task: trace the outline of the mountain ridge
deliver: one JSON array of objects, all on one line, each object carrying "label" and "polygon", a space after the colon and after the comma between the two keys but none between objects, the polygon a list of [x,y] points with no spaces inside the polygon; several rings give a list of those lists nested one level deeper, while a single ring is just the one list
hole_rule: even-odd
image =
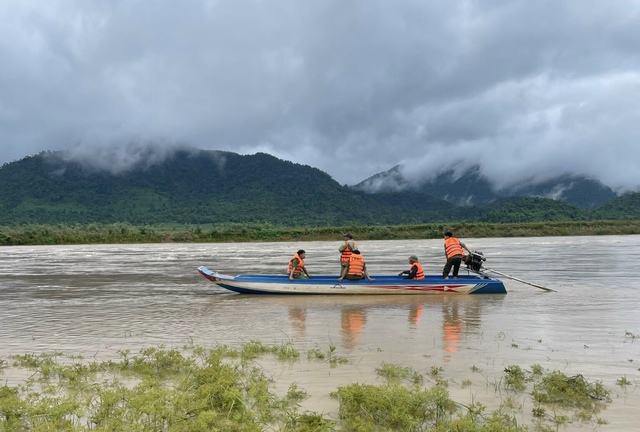
[{"label": "mountain ridge", "polygon": [[[175,223],[198,224],[238,223],[243,224],[264,223],[294,226],[392,225],[453,221],[488,222],[603,219],[638,219],[640,204],[634,194],[615,198],[603,206],[592,209],[582,209],[562,201],[532,197],[500,197],[480,206],[460,205],[416,190],[389,192],[368,193],[337,182],[328,174],[316,168],[282,160],[265,153],[246,155],[223,151],[181,148],[167,154],[163,160],[142,160],[127,171],[109,172],[70,159],[65,152],[43,152],[0,166],[0,225],[36,223],[98,223],[127,222],[137,224]],[[474,182],[466,184],[475,190]]]},{"label": "mountain ridge", "polygon": [[556,199],[567,202],[580,208],[593,209],[613,200],[617,195],[613,190],[596,179],[578,175],[562,174],[550,179],[533,183],[529,182],[524,182],[505,188],[497,188],[482,174],[479,166],[475,165],[461,173],[457,173],[450,169],[444,171],[434,178],[410,181],[403,172],[405,166],[397,165],[387,171],[376,174],[352,186],[356,190],[371,193],[409,191],[416,191],[448,201],[458,205],[486,205],[501,198],[513,196],[531,196]]}]

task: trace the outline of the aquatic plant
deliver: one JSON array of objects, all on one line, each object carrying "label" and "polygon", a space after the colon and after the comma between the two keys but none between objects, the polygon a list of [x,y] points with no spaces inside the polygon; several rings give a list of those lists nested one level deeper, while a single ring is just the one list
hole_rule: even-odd
[{"label": "aquatic plant", "polygon": [[[581,375],[568,376],[558,370],[533,378],[534,386],[531,394],[535,400],[534,416],[541,417],[550,409],[554,410],[551,420],[557,424],[565,424],[572,420],[583,422],[595,420],[597,413],[611,401],[609,391],[605,389],[601,382],[590,383]],[[573,416],[569,416],[572,412]]]},{"label": "aquatic plant", "polygon": [[283,430],[289,431],[306,432],[328,432],[335,431],[336,422],[326,418],[320,414],[316,413],[304,413],[300,414],[295,412],[290,414],[285,423]]},{"label": "aquatic plant", "polygon": [[278,359],[283,360],[287,359],[290,360],[299,359],[300,355],[299,351],[294,348],[290,343],[286,343],[288,344],[280,345],[276,346],[273,350]]},{"label": "aquatic plant", "polygon": [[627,379],[626,375],[616,380],[616,384],[621,387],[625,387],[630,385],[633,383]]},{"label": "aquatic plant", "polygon": [[337,347],[331,343],[328,348],[326,352],[324,352],[317,348],[307,351],[307,358],[310,360],[315,360],[324,361],[328,362],[331,367],[335,367],[339,364],[343,364],[348,363],[349,360],[345,357],[336,355],[335,352]]},{"label": "aquatic plant", "polygon": [[287,394],[287,400],[292,401],[298,401],[306,399],[308,395],[306,391],[302,389],[300,389],[296,383],[292,383],[289,387]]},{"label": "aquatic plant", "polygon": [[505,375],[504,380],[505,384],[505,388],[513,390],[517,392],[523,392],[526,388],[526,383],[527,379],[525,374],[523,370],[519,366],[515,365],[511,365],[504,369]]},{"label": "aquatic plant", "polygon": [[272,351],[272,348],[266,345],[259,341],[252,340],[247,343],[243,344],[240,353],[242,359],[249,360],[254,359],[260,356],[268,353]]},{"label": "aquatic plant", "polygon": [[430,368],[429,375],[433,378],[437,377],[440,373],[444,372],[444,370],[442,367],[438,366],[433,366]]},{"label": "aquatic plant", "polygon": [[316,348],[315,349],[311,349],[307,351],[307,358],[310,360],[314,359],[323,361],[326,357],[325,353],[320,350],[321,349]]},{"label": "aquatic plant", "polygon": [[423,430],[427,427],[434,427],[443,422],[448,421],[457,410],[457,404],[449,398],[449,394],[445,388],[437,386],[427,390],[408,388],[395,384],[378,386],[363,384],[350,384],[340,388],[333,395],[338,398],[340,402],[339,415],[348,430],[378,430],[386,428],[405,431],[416,430]]},{"label": "aquatic plant", "polygon": [[[149,430],[215,430],[260,431],[265,425],[290,422],[293,414],[298,425],[321,424],[325,426],[333,423],[318,421],[323,416],[313,413],[295,416],[289,403],[306,397],[304,391],[292,384],[285,398],[277,396],[271,388],[272,382],[260,368],[250,365],[233,350],[225,347],[217,347],[207,350],[197,347],[186,347],[185,352],[161,346],[143,349],[133,356],[129,351],[120,351],[121,359],[102,362],[63,364],[57,361],[59,353],[52,354],[12,356],[13,366],[34,370],[34,374],[19,387],[0,387],[0,430]],[[250,343],[243,352],[255,351],[268,352],[274,355],[283,351],[283,346],[262,347]],[[286,358],[294,354],[285,346]]]},{"label": "aquatic plant", "polygon": [[538,376],[542,375],[544,370],[542,366],[538,364],[533,364],[531,367],[531,374],[534,376]]},{"label": "aquatic plant", "polygon": [[[246,432],[269,430],[280,431],[453,431],[526,431],[528,426],[518,424],[516,418],[525,418],[523,398],[533,397],[534,405],[528,419],[539,430],[555,430],[570,422],[603,424],[607,422],[597,414],[610,403],[609,392],[599,382],[591,383],[581,375],[569,376],[557,371],[547,372],[539,365],[532,365],[530,372],[516,365],[507,366],[499,383],[510,392],[491,413],[478,400],[466,405],[452,400],[449,393],[444,368],[432,365],[431,374],[436,383],[424,385],[423,374],[407,366],[384,362],[374,371],[387,381],[380,385],[348,383],[330,394],[339,402],[336,418],[313,412],[299,412],[297,403],[309,397],[308,393],[295,382],[289,384],[284,394],[276,393],[273,375],[252,361],[262,356],[270,356],[285,363],[298,358],[291,344],[267,345],[257,341],[251,341],[236,349],[225,346],[205,347],[187,345],[177,350],[162,346],[142,349],[137,354],[125,349],[119,352],[119,359],[103,361],[85,361],[79,356],[64,357],[61,353],[19,355],[10,357],[12,367],[32,371],[20,386],[0,386],[0,431],[97,430],[178,431],[223,430]],[[337,351],[330,345],[327,351],[309,350],[311,360],[322,357],[324,362]],[[464,379],[461,386],[471,386],[471,381]],[[627,381],[624,377],[619,380],[619,386]]]},{"label": "aquatic plant", "polygon": [[626,331],[625,334],[625,338],[630,338],[632,341],[637,339],[640,338],[640,335],[635,334],[629,331]]},{"label": "aquatic plant", "polygon": [[375,386],[362,384],[352,384],[340,388],[332,395],[340,400],[339,416],[346,431],[374,431],[378,430],[401,431],[496,431],[524,431],[528,429],[524,426],[519,426],[513,416],[499,410],[485,414],[486,407],[479,403],[464,406],[450,399],[447,389],[438,385],[425,389],[415,387],[408,388],[396,384]]},{"label": "aquatic plant", "polygon": [[384,377],[388,381],[398,381],[404,379],[409,379],[414,373],[413,369],[410,367],[384,362],[383,362],[380,367],[375,369],[376,373],[380,376]]},{"label": "aquatic plant", "polygon": [[337,366],[335,365],[348,363],[348,359],[345,357],[336,355],[335,353],[336,349],[336,345],[330,344],[328,348],[327,354],[329,365],[330,363],[331,367],[335,367]]}]

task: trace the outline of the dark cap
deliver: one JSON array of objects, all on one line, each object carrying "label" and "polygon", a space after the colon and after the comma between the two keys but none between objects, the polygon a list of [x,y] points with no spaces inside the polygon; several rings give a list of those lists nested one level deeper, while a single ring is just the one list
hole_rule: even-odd
[{"label": "dark cap", "polygon": [[411,255],[409,258],[410,261],[415,262],[419,262],[419,261],[416,255]]},{"label": "dark cap", "polygon": [[344,237],[349,237],[347,238],[353,239],[353,235],[350,233],[348,232],[343,234]]}]

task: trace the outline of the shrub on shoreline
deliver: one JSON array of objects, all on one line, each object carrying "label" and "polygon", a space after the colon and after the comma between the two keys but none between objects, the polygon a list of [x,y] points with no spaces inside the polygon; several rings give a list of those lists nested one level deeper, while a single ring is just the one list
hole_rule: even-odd
[{"label": "shrub on shoreline", "polygon": [[625,235],[640,234],[640,221],[577,221],[575,222],[546,222],[499,224],[487,223],[439,223],[412,225],[320,227],[286,227],[266,224],[180,225],[131,225],[127,223],[103,224],[14,225],[10,226],[0,226],[0,245],[117,244],[144,243],[212,243],[235,242],[269,242],[303,240],[308,241],[317,241],[334,240],[341,237],[341,233],[348,231],[358,233],[359,240],[382,240],[427,239],[441,238],[445,231],[452,230],[460,237],[471,238],[527,237],[601,235]]}]

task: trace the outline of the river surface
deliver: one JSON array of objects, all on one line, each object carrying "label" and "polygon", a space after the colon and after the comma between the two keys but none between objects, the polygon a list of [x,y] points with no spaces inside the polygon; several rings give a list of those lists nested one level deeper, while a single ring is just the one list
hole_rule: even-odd
[{"label": "river surface", "polygon": [[[237,346],[256,339],[266,344],[291,344],[302,352],[336,346],[335,354],[347,358],[349,363],[335,367],[307,360],[304,354],[296,364],[269,363],[277,387],[286,389],[294,381],[310,395],[301,407],[336,417],[337,403],[328,393],[350,382],[382,383],[375,370],[384,362],[409,366],[427,376],[432,368],[441,368],[454,401],[481,401],[491,409],[504,368],[516,364],[527,370],[534,364],[570,375],[581,374],[591,382],[600,381],[611,393],[613,401],[600,415],[608,424],[582,426],[581,430],[638,430],[640,423],[640,279],[636,266],[640,261],[640,236],[597,236],[490,239],[462,239],[469,247],[484,252],[488,268],[559,291],[554,293],[503,277],[508,295],[370,296],[252,296],[226,292],[200,276],[196,270],[201,264],[225,274],[254,273],[284,273],[289,258],[300,248],[307,250],[305,262],[310,274],[339,274],[338,242],[95,245],[0,247],[0,360],[15,354],[59,351],[102,359],[119,358],[117,351],[162,345],[172,348],[191,343],[211,347],[219,344]],[[427,273],[440,273],[444,263],[442,240],[414,240],[406,241],[360,241],[359,245],[371,274],[395,274],[408,268],[408,255],[417,254]],[[20,377],[10,367],[0,371],[0,379],[11,384]],[[623,377],[632,384],[624,386],[618,384]],[[523,408],[530,412],[530,399]]]}]

